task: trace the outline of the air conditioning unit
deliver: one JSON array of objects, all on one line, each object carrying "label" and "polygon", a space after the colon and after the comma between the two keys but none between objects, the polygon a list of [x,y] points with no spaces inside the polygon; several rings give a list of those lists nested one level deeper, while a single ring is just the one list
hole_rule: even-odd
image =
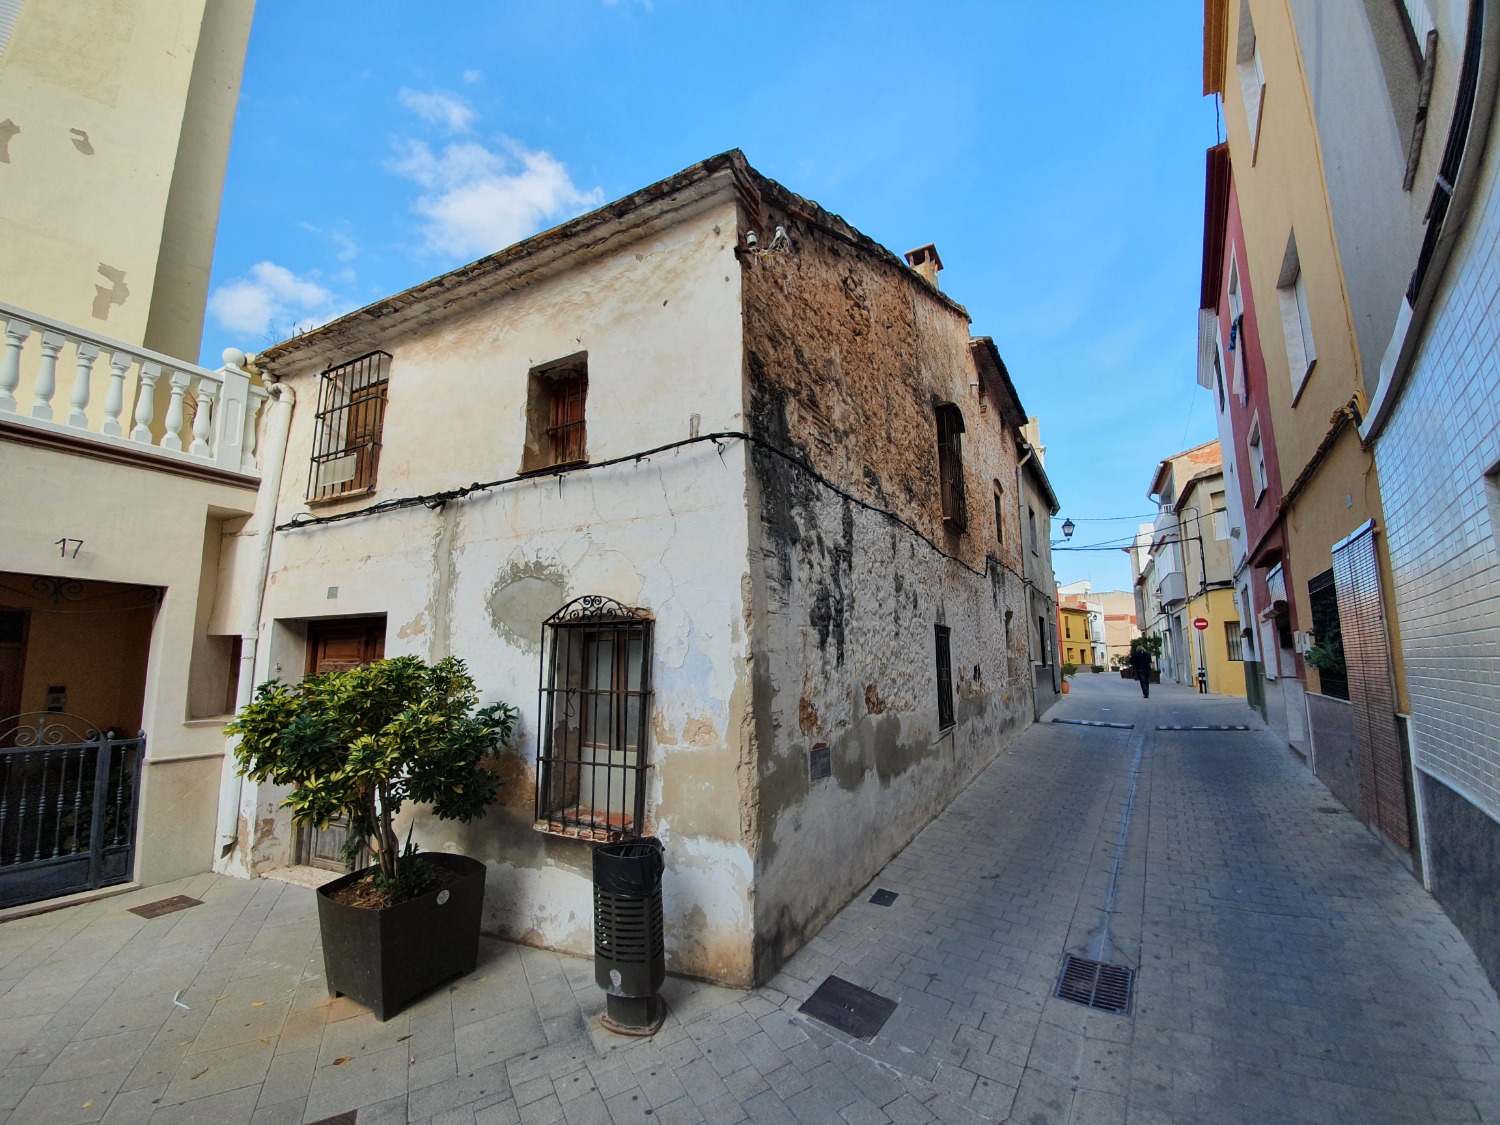
[{"label": "air conditioning unit", "polygon": [[1294,648],[1297,654],[1306,655],[1315,643],[1315,639],[1314,634],[1310,631],[1299,631],[1294,633]]}]

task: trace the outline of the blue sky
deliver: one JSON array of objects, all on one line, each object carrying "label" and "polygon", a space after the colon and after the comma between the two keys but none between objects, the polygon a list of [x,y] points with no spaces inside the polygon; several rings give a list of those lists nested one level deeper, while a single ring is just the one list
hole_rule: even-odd
[{"label": "blue sky", "polygon": [[[252,30],[221,215],[202,356],[213,364],[226,345],[258,350],[299,324],[317,323],[462,264],[734,146],[762,172],[820,203],[897,252],[935,241],[943,258],[942,288],[970,310],[973,333],[994,337],[1029,412],[1040,417],[1048,472],[1080,545],[1132,534],[1157,460],[1214,436],[1210,399],[1193,381],[1205,149],[1217,139],[1214,102],[1201,96],[1201,2],[1109,3],[721,3],[710,0],[548,0],[544,3],[259,0]],[[1057,552],[1059,582],[1091,577],[1097,589],[1128,588],[1129,566],[1122,552]]]}]

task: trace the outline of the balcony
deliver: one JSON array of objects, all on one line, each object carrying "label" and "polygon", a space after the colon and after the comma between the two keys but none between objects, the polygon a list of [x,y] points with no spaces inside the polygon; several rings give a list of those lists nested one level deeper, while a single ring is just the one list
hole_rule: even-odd
[{"label": "balcony", "polygon": [[[256,418],[268,394],[241,368],[229,365],[213,371],[0,302],[0,319],[5,325],[4,351],[0,355],[0,435],[35,438],[74,448],[95,448],[102,454],[195,470],[216,470],[252,479],[260,476],[255,457]],[[69,383],[65,401],[58,398],[60,362]]]},{"label": "balcony", "polygon": [[1179,568],[1162,573],[1157,588],[1158,599],[1163,606],[1169,606],[1173,604],[1187,601],[1187,588],[1184,574]]}]

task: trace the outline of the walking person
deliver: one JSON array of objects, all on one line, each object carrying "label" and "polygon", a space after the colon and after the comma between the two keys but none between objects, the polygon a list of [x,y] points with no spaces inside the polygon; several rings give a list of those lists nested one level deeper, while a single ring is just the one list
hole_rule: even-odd
[{"label": "walking person", "polygon": [[1130,652],[1129,660],[1134,676],[1139,683],[1144,697],[1149,699],[1149,692],[1152,670],[1152,657],[1150,653],[1144,646],[1136,645]]}]

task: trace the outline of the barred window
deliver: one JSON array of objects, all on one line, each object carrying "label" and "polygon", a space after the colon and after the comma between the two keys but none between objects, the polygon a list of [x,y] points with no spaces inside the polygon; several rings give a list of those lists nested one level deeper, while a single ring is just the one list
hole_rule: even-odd
[{"label": "barred window", "polygon": [[1244,647],[1240,624],[1238,620],[1224,622],[1227,653],[1228,661],[1240,662],[1244,660]]},{"label": "barred window", "polygon": [[936,667],[938,690],[938,702],[939,730],[945,730],[955,725],[954,714],[951,665],[950,632],[948,627],[941,625],[935,625],[936,653]]},{"label": "barred window", "polygon": [[943,519],[958,530],[965,530],[967,519],[961,451],[961,436],[965,431],[962,415],[958,407],[952,403],[936,406],[938,460]]},{"label": "barred window", "polygon": [[597,596],[584,596],[563,607],[544,624],[539,704],[540,728],[537,765],[536,829],[604,842],[643,835],[648,735],[651,705],[651,618],[649,612]]},{"label": "barred window", "polygon": [[307,496],[313,500],[374,490],[379,459],[391,356],[383,351],[375,351],[324,372],[321,380]]}]

